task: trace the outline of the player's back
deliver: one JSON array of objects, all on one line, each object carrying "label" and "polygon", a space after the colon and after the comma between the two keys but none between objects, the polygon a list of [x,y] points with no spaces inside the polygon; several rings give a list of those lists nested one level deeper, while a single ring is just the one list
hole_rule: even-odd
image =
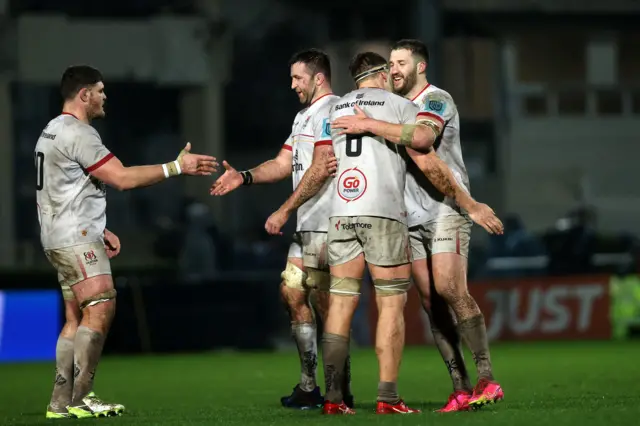
[{"label": "player's back", "polygon": [[67,114],[62,114],[49,122],[42,132],[37,142],[34,155],[37,177],[37,194],[38,214],[41,230],[41,241],[44,249],[61,248],[101,240],[106,224],[106,189],[104,184],[91,176],[89,172],[107,161],[112,155],[102,144],[96,129]]},{"label": "player's back", "polygon": [[[334,151],[339,163],[337,174],[337,195],[334,199],[331,216],[372,216],[389,218],[406,223],[406,211],[404,201],[404,192],[406,173],[406,163],[402,156],[403,147],[386,141],[382,138],[371,134],[359,135],[338,135],[339,129],[333,129],[332,136]],[[347,115],[354,115],[354,105],[359,106],[369,117],[392,123],[413,123],[418,108],[408,100],[384,90],[375,88],[362,88],[348,93],[335,103],[332,108],[330,120]]]}]

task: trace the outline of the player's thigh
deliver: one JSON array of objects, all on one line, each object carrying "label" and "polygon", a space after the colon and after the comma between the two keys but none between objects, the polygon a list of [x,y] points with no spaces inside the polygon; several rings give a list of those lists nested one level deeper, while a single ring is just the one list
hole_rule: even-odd
[{"label": "player's thigh", "polygon": [[421,298],[424,300],[428,300],[431,294],[431,286],[430,273],[427,260],[426,258],[422,259],[413,260],[411,264],[411,276],[413,281],[416,286]]},{"label": "player's thigh", "polygon": [[327,237],[327,241],[328,263],[332,269],[339,267],[354,260],[363,253],[363,248],[361,243],[358,239],[354,226],[355,221],[353,217],[331,217]]},{"label": "player's thigh", "polygon": [[110,261],[101,242],[94,242],[60,249],[45,250],[45,254],[47,258],[57,271],[64,299],[70,301],[75,299],[79,302],[81,308],[84,300],[102,293],[114,291],[111,275]]},{"label": "player's thigh", "polygon": [[427,243],[428,255],[432,256],[443,253],[453,253],[467,258],[469,250],[472,222],[466,215],[452,215],[439,218],[423,225],[423,230]]},{"label": "player's thigh", "polygon": [[410,273],[411,250],[410,245],[409,231],[406,225],[402,223],[391,219],[376,217],[357,217],[354,223],[358,238],[363,242],[363,249],[367,263],[376,267],[390,267],[393,271],[397,267]]},{"label": "player's thigh", "polygon": [[306,287],[310,290],[316,290],[322,292],[328,292],[330,285],[330,277],[328,261],[327,236],[327,232],[301,232],[303,259],[304,268],[307,273]]},{"label": "player's thigh", "polygon": [[430,293],[430,281],[427,254],[427,242],[425,238],[422,226],[416,226],[409,229],[410,244],[412,256],[411,271],[412,278],[422,298],[428,298]]},{"label": "player's thigh", "polygon": [[469,248],[471,228],[472,224],[469,218],[463,215],[457,215],[440,218],[426,225],[430,236],[429,241],[430,264],[435,288],[439,294],[453,293],[462,294],[467,292],[467,259]]},{"label": "player's thigh", "polygon": [[372,278],[377,297],[384,296],[404,296],[410,286],[411,264],[411,254],[408,229],[405,224],[394,220],[376,217],[358,217],[357,235],[363,242],[365,256]]},{"label": "player's thigh", "polygon": [[355,219],[351,217],[331,217],[327,237],[327,243],[328,261],[330,268],[330,301],[339,296],[359,296],[361,288],[365,264],[363,252],[363,248],[357,236],[353,224]]},{"label": "player's thigh", "polygon": [[284,269],[281,274],[282,281],[284,286],[282,291],[285,291],[290,288],[304,291],[307,275],[304,269],[302,243],[299,233],[294,234],[292,243],[290,245],[287,257],[287,261]]}]

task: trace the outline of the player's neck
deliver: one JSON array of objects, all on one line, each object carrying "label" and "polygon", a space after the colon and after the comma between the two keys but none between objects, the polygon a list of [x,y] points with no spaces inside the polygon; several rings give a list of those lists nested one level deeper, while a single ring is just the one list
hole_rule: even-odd
[{"label": "player's neck", "polygon": [[331,87],[319,87],[311,101],[309,105],[311,105],[321,98],[328,95],[333,94]]},{"label": "player's neck", "polygon": [[416,98],[429,84],[426,78],[427,77],[420,78],[420,74],[414,86],[405,96],[405,98],[412,100]]},{"label": "player's neck", "polygon": [[358,89],[368,88],[385,89],[381,87],[380,87],[377,81],[363,81],[362,83],[358,85]]},{"label": "player's neck", "polygon": [[84,108],[80,108],[74,105],[65,103],[62,110],[62,114],[66,114],[71,115],[80,121],[86,124],[90,124],[90,119],[89,119],[85,109]]}]

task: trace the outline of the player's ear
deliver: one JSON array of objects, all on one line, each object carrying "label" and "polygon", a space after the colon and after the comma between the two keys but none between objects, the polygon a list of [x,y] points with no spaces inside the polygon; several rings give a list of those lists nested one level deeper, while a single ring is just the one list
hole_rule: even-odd
[{"label": "player's ear", "polygon": [[79,90],[78,95],[83,102],[87,102],[89,98],[89,92],[88,88],[84,87]]},{"label": "player's ear", "polygon": [[323,84],[325,80],[325,78],[324,74],[320,73],[316,73],[318,74],[315,74],[315,82],[318,86]]},{"label": "player's ear", "polygon": [[425,73],[427,68],[427,63],[424,61],[420,61],[417,66],[417,70],[419,74],[421,73]]}]

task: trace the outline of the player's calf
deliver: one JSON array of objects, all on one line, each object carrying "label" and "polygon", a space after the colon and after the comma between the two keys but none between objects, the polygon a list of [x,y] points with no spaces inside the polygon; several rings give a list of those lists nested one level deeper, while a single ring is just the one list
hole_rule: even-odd
[{"label": "player's calf", "polygon": [[317,408],[323,403],[319,388],[316,383],[316,373],[318,360],[317,347],[317,330],[309,300],[309,293],[306,286],[307,275],[296,263],[301,263],[300,259],[290,260],[281,275],[282,279],[281,294],[290,315],[291,325],[291,332],[297,347],[300,361],[301,373],[299,384],[295,386],[292,393],[281,398],[281,403],[284,407],[302,409]]},{"label": "player's calf", "polygon": [[457,318],[459,335],[472,353],[478,372],[478,377],[493,380],[492,369],[487,332],[484,318],[476,302],[470,294],[468,290],[466,278],[466,257],[453,253],[440,253],[432,257],[432,267],[434,275],[436,291],[443,297],[454,312]]},{"label": "player's calf", "polygon": [[64,418],[68,416],[66,407],[71,403],[74,379],[74,340],[81,318],[80,311],[77,303],[69,287],[65,290],[63,287],[63,294],[65,310],[65,323],[58,339],[56,347],[56,368],[55,373],[54,386],[50,402],[47,411],[47,418]]},{"label": "player's calf", "polygon": [[[308,277],[306,284],[311,290],[310,298],[312,301],[312,305],[318,313],[321,319],[323,324],[325,324],[328,316],[331,282],[330,272],[314,268],[307,268]],[[345,362],[345,368],[342,377],[342,391],[344,401],[347,407],[354,408],[354,398],[351,392],[351,361],[349,353]]]},{"label": "player's calf", "polygon": [[87,405],[82,401],[92,391],[95,374],[101,355],[105,339],[115,312],[115,301],[116,293],[110,275],[102,275],[90,278],[77,284],[72,287],[83,313],[83,317],[74,340],[74,384],[71,407],[82,407]]},{"label": "player's calf", "polygon": [[346,407],[344,399],[349,396],[343,386],[347,380],[347,361],[349,357],[350,326],[359,298],[362,280],[357,278],[339,278],[331,276],[329,307],[322,339],[324,368],[325,374],[325,414],[345,414],[340,406]]},{"label": "player's calf", "polygon": [[[400,414],[419,413],[420,411],[407,407],[398,394],[397,382],[404,344],[405,332],[405,326],[403,313],[407,298],[407,292],[410,287],[410,278],[403,278],[383,279],[377,278],[373,281],[376,294],[376,300],[379,312],[376,334],[376,353],[378,357],[380,368],[380,373],[376,411],[377,414]],[[394,275],[402,275],[405,270],[408,277],[408,264],[395,268]],[[386,273],[392,273],[389,269]]]}]

